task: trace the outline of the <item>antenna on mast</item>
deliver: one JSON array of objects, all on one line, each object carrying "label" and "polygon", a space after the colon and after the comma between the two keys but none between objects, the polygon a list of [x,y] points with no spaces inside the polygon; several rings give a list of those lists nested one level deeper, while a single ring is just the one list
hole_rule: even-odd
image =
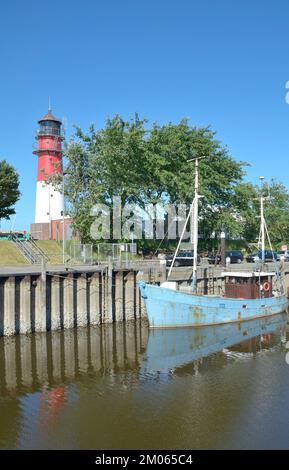
[{"label": "antenna on mast", "polygon": [[48,112],[49,112],[53,111],[51,109],[51,98],[49,95],[48,100]]}]

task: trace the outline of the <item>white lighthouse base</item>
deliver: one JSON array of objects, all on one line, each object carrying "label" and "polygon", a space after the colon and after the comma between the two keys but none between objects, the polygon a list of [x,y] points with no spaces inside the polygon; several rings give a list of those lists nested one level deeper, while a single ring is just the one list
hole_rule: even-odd
[{"label": "white lighthouse base", "polygon": [[39,181],[37,183],[36,200],[35,223],[49,223],[53,220],[61,219],[62,215],[63,207],[63,196],[60,192],[55,189],[51,183],[47,183]]}]

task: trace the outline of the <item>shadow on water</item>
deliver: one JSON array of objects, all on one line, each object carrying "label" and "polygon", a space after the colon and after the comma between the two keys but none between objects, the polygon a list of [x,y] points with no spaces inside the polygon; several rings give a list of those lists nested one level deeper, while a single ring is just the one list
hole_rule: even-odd
[{"label": "shadow on water", "polygon": [[[179,418],[186,402],[192,414],[197,413],[197,408],[191,409],[192,405],[187,382],[176,385],[178,380],[191,380],[202,371],[205,377],[209,369],[215,373],[234,359],[253,357],[286,341],[287,314],[240,323],[207,327],[158,330],[149,330],[145,322],[127,323],[18,336],[9,338],[0,338],[0,448],[126,448],[141,447],[156,448],[207,447],[216,438],[204,431],[199,414],[195,426],[199,426],[199,435],[197,440],[195,427],[185,436],[180,435],[174,438],[174,424]],[[211,388],[209,383],[201,393],[198,388],[202,383],[196,382],[188,385],[195,394],[193,401],[199,403],[198,408],[206,408],[208,400],[212,403],[220,398],[206,395]],[[216,420],[215,403],[206,419],[209,423]],[[183,416],[181,425],[192,427],[191,420]],[[244,401],[245,393],[234,402],[233,407]],[[158,424],[154,421],[156,413],[160,420]]]}]

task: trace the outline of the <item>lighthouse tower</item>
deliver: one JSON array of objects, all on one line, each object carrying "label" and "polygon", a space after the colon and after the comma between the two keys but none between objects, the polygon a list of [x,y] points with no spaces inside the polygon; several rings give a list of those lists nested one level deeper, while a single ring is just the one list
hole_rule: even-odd
[{"label": "lighthouse tower", "polygon": [[50,176],[58,173],[62,174],[62,143],[63,137],[61,131],[62,122],[53,116],[51,109],[49,109],[47,114],[43,118],[38,121],[39,125],[36,138],[37,142],[37,148],[33,153],[38,156],[38,163],[37,182],[36,199],[35,224],[49,224],[49,230],[51,236],[51,229],[52,221],[61,219],[63,211],[63,197],[61,193],[55,189],[49,179]]}]

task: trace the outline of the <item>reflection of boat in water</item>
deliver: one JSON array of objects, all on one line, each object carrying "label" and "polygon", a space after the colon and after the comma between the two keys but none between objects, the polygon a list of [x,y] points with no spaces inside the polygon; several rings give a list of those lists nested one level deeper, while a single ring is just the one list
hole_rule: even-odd
[{"label": "reflection of boat in water", "polygon": [[287,321],[287,313],[274,316],[237,323],[232,323],[194,328],[160,329],[156,329],[150,330],[146,353],[142,365],[142,372],[167,372],[172,369],[179,367],[211,354],[218,352],[237,344],[245,340],[277,331],[286,325]]}]

